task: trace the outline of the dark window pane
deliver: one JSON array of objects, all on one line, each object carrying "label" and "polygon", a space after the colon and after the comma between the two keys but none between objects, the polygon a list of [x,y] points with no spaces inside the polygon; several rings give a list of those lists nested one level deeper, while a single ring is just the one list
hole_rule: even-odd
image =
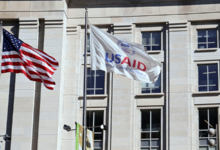
[{"label": "dark window pane", "polygon": [[208,42],[213,42],[217,43],[217,30],[207,30],[208,32]]},{"label": "dark window pane", "polygon": [[216,128],[216,124],[218,124],[218,110],[215,108],[210,108],[209,111],[209,120],[210,124],[214,127],[212,128]]},{"label": "dark window pane", "polygon": [[212,64],[208,65],[208,68],[209,72],[217,72],[218,68],[217,70],[217,64]]},{"label": "dark window pane", "polygon": [[215,43],[210,43],[208,44],[208,48],[217,48],[217,42]]},{"label": "dark window pane", "polygon": [[207,86],[201,86],[203,87],[199,87],[199,91],[208,91],[208,90]]},{"label": "dark window pane", "polygon": [[94,88],[94,77],[87,77],[87,88]]},{"label": "dark window pane", "polygon": [[161,93],[161,87],[157,88],[152,88],[152,93]]},{"label": "dark window pane", "polygon": [[208,137],[208,131],[199,131],[199,137]]},{"label": "dark window pane", "polygon": [[149,131],[150,129],[150,111],[148,110],[142,110],[142,114],[141,119],[142,120],[141,129],[143,131]]},{"label": "dark window pane", "polygon": [[87,94],[90,95],[94,95],[94,93],[95,95],[94,90],[87,90]]},{"label": "dark window pane", "polygon": [[207,85],[207,65],[198,65],[198,77],[199,75],[198,81],[199,85]]},{"label": "dark window pane", "polygon": [[207,91],[218,91],[218,86],[217,85],[215,86],[211,86],[207,87],[210,89]]},{"label": "dark window pane", "polygon": [[152,50],[161,50],[161,32],[152,32]]},{"label": "dark window pane", "polygon": [[102,140],[102,134],[94,134],[94,140]]},{"label": "dark window pane", "polygon": [[141,133],[141,139],[151,138],[150,137],[150,133]]},{"label": "dark window pane", "polygon": [[218,79],[217,68],[217,64],[211,64],[213,65],[208,65],[209,77],[208,75],[209,79],[209,85],[216,85],[214,86],[209,86],[209,91],[217,91],[218,89]]},{"label": "dark window pane", "polygon": [[103,88],[104,90],[104,80],[105,76],[104,71],[99,70],[97,71],[96,72],[96,88]]},{"label": "dark window pane", "polygon": [[206,30],[198,30],[198,43],[202,42],[206,42]]},{"label": "dark window pane", "polygon": [[160,131],[160,110],[152,110],[152,131]]},{"label": "dark window pane", "polygon": [[142,35],[142,45],[150,45],[151,41],[150,43],[150,32],[143,32]]},{"label": "dark window pane", "polygon": [[203,49],[207,48],[207,45],[205,44],[198,44],[198,49]]},{"label": "dark window pane", "polygon": [[100,94],[104,94],[104,89],[102,90],[95,90],[95,94],[98,94],[96,95]]},{"label": "dark window pane", "polygon": [[150,93],[150,89],[149,88],[145,88],[143,89],[142,87],[142,93]]},{"label": "dark window pane", "polygon": [[[93,118],[93,112],[91,111],[87,111],[87,120],[86,124],[87,122],[87,127],[92,127],[93,125],[93,120],[92,122]],[[93,130],[91,128],[88,129]]]},{"label": "dark window pane", "polygon": [[[103,124],[103,111],[96,111],[95,114],[95,126],[99,126]],[[97,132],[102,132],[103,130],[99,128],[94,128],[94,131]]]},{"label": "dark window pane", "polygon": [[151,50],[151,46],[144,46],[144,49],[147,51]]},{"label": "dark window pane", "polygon": [[150,141],[143,140],[142,142],[141,140],[141,144],[142,148],[144,146],[150,146]]},{"label": "dark window pane", "polygon": [[208,125],[207,124],[205,121],[208,121],[207,113],[207,109],[199,109],[199,129],[208,129]]},{"label": "dark window pane", "polygon": [[152,45],[160,45],[161,43],[161,32],[152,32]]},{"label": "dark window pane", "polygon": [[161,50],[161,46],[152,46],[152,50]]},{"label": "dark window pane", "polygon": [[94,71],[90,70],[90,68],[87,68],[87,88],[94,88]]},{"label": "dark window pane", "polygon": [[209,76],[209,85],[218,85],[218,80],[217,71],[214,73],[210,73]]},{"label": "dark window pane", "polygon": [[151,146],[160,146],[160,141],[158,140],[155,140],[151,141]]},{"label": "dark window pane", "polygon": [[152,132],[151,134],[151,138],[160,138],[160,132]]}]

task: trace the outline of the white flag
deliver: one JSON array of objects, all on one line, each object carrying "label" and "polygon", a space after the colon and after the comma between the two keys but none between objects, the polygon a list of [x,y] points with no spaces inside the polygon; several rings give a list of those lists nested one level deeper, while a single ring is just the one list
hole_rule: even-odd
[{"label": "white flag", "polygon": [[150,56],[148,54],[144,49],[144,46],[125,40],[110,34],[90,24],[90,46],[91,68],[93,70],[101,70],[109,72],[114,72],[114,73],[126,76],[129,78],[134,79],[140,81],[144,83],[152,83],[156,82],[161,70],[161,63],[160,63]]}]

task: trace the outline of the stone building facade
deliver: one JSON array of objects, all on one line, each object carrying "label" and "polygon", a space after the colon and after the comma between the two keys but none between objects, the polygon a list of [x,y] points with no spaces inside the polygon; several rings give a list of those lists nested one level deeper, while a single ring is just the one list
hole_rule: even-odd
[{"label": "stone building facade", "polygon": [[[220,91],[219,86],[219,70],[220,52],[219,48],[220,0],[214,0],[117,0],[53,0],[43,1],[39,0],[11,1],[0,1],[0,19],[4,28],[25,42],[48,53],[59,61],[59,68],[55,73],[53,77],[57,85],[53,91],[46,89],[42,84],[30,81],[22,74],[5,73],[0,75],[0,135],[7,134],[11,136],[11,142],[2,141],[0,150],[75,150],[75,131],[69,132],[63,130],[63,125],[67,124],[75,129],[75,122],[82,123],[83,66],[84,50],[85,7],[88,7],[88,18],[89,22],[110,33],[137,43],[145,45],[148,53],[163,64],[160,78],[156,84],[152,85],[144,84],[116,74],[90,71],[89,56],[87,53],[88,65],[87,110],[88,126],[95,126],[103,123],[108,126],[107,132],[95,128],[95,149],[113,150],[217,150],[219,141],[218,130],[214,136],[207,133],[210,128],[219,128]],[[210,146],[210,139],[215,141],[216,145]]]}]

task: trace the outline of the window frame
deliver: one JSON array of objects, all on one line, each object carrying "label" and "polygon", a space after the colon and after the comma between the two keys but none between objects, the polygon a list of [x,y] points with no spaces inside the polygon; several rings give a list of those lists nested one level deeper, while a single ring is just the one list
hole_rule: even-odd
[{"label": "window frame", "polygon": [[[219,48],[219,41],[220,43],[219,34],[219,22],[217,21],[201,21],[203,22],[198,21],[196,22],[192,22],[191,25],[191,40],[192,38],[191,42],[193,50],[194,48],[194,53],[198,52],[202,52],[217,51]],[[198,40],[197,38],[198,32],[196,31],[201,29],[205,29],[203,30],[210,29],[217,29],[217,48],[205,49],[198,49]]]},{"label": "window frame", "polygon": [[[219,78],[219,61],[203,61],[201,62],[195,62],[195,71],[196,69],[195,74],[196,75],[195,86],[194,93],[192,94],[198,94],[202,93],[200,94],[211,93],[209,94],[214,93],[212,94],[216,93],[219,93],[220,91],[219,86],[220,88],[219,83],[220,79]],[[198,65],[208,65],[210,64],[217,64],[217,68],[218,78],[217,77],[218,83],[217,81],[218,87],[218,91],[199,91],[198,88],[199,90],[199,85],[198,81],[199,79],[198,69]]]},{"label": "window frame", "polygon": [[[212,50],[216,49],[216,51],[219,47],[219,33],[218,35],[219,31],[218,33],[218,28],[197,28],[196,31],[196,36],[197,42],[196,40],[197,46],[197,51],[198,51],[202,50],[200,51],[205,50]],[[216,48],[199,48],[198,35],[198,30],[205,30],[207,33],[207,30],[216,30],[216,40],[217,44],[216,42],[217,46]],[[205,42],[207,46],[208,43],[206,38],[206,42]]]},{"label": "window frame", "polygon": [[[96,97],[106,95],[107,91],[106,86],[107,88],[107,73],[106,72],[102,70],[103,71],[105,76],[104,79],[104,94],[86,94],[88,96],[86,97],[93,96],[98,96]],[[87,66],[87,69],[91,69],[90,65],[88,68]],[[86,93],[87,93],[87,86],[86,88]],[[94,70],[95,72],[98,70]],[[88,73],[87,76],[88,78]],[[88,84],[88,79],[87,82]],[[95,88],[94,89],[95,91]]]},{"label": "window frame", "polygon": [[[103,124],[106,125],[106,109],[104,108],[87,108],[86,112],[89,111],[94,111],[92,112],[97,111],[103,111]],[[103,132],[102,141],[102,149],[101,150],[105,149],[106,141],[106,132],[108,132],[108,130],[103,130],[102,134]],[[82,111],[82,108],[81,109]]]},{"label": "window frame", "polygon": [[[219,116],[219,107],[215,107],[217,106],[215,105],[211,106],[201,106],[197,107],[197,112],[198,120],[197,118],[198,122],[197,126],[198,128],[198,134],[197,132],[198,138],[198,148],[199,150],[200,146],[199,142],[201,138],[199,137],[199,133],[201,130],[199,128],[199,109],[207,109],[216,108],[217,110],[217,116]],[[219,136],[219,130],[217,129],[218,134],[217,132],[216,135],[216,145],[217,143],[216,148],[220,147],[219,146],[219,140],[217,136]],[[219,117],[217,117],[217,122],[219,127]],[[211,146],[204,146],[206,145],[202,146],[203,147],[208,147],[208,150],[209,150],[209,147]],[[205,137],[204,139],[208,139],[211,137],[207,136],[209,137]],[[201,129],[204,130],[206,129]],[[209,119],[209,116],[208,117]]]},{"label": "window frame", "polygon": [[[140,142],[140,149],[142,148],[141,145],[141,140],[142,142],[141,138],[141,136],[142,130],[141,132],[142,118],[142,110],[160,110],[160,137],[159,139],[160,143],[159,150],[163,150],[163,107],[138,107],[140,116],[140,127],[139,125],[140,129],[140,133],[139,131],[140,135],[139,134]],[[150,147],[149,147],[150,149],[152,148]]]},{"label": "window frame", "polygon": [[[147,50],[146,52],[148,52],[148,53],[160,53],[163,50],[163,28],[161,27],[161,29],[158,29],[158,30],[144,30],[143,29],[141,30],[141,36],[143,36],[143,33],[151,33],[151,37],[152,37],[152,34],[153,32],[160,32],[161,34],[160,34],[161,35],[161,43],[160,44],[161,44],[161,47],[160,50]],[[143,38],[141,37],[141,43],[143,46],[147,46],[147,45],[143,45],[142,43],[143,43]],[[152,40],[151,40],[152,43]],[[152,46],[152,45],[151,46]]]}]

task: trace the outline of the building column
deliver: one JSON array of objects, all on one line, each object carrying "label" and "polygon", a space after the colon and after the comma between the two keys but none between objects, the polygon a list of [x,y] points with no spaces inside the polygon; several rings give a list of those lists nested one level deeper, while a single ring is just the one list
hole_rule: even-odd
[{"label": "building column", "polygon": [[188,26],[188,22],[174,22],[169,24],[168,42],[169,46],[169,91],[169,96],[167,108],[169,111],[168,118],[169,116],[168,122],[169,126],[168,130],[169,134],[168,133],[169,143],[169,150],[186,149],[192,149],[191,138],[192,140],[191,133],[191,128],[192,121],[191,117],[192,109],[192,103],[191,80],[191,76],[192,52],[190,46],[190,34]]},{"label": "building column", "polygon": [[[112,124],[111,122],[112,128],[112,140],[111,144],[113,149],[121,150],[134,149],[134,135],[133,131],[134,123],[133,125],[134,119],[134,106],[135,108],[134,90],[133,86],[135,81],[124,76],[113,74],[113,93]],[[120,24],[114,24],[114,35],[115,35],[124,39],[131,41],[133,40],[132,31],[132,24],[129,24],[124,23]]]},{"label": "building column", "polygon": [[[13,117],[12,134],[11,145],[11,149],[24,150],[30,150],[32,146],[33,125],[34,113],[35,88],[35,83],[37,82],[31,81],[25,76],[26,75],[19,73],[21,74],[16,74],[15,92],[14,99],[14,110]],[[20,39],[26,43],[36,48],[37,48],[38,44],[38,18],[28,18],[26,19],[19,19],[19,39]]]},{"label": "building column", "polygon": [[45,19],[44,42],[44,52],[53,57],[59,62],[59,68],[55,72],[52,78],[56,83],[54,90],[50,90],[45,88],[42,83],[41,90],[41,96],[39,124],[38,137],[38,150],[56,150],[61,149],[61,135],[63,129],[62,120],[63,100],[64,78],[64,62],[66,31],[65,23],[66,19],[64,14],[63,18],[57,19]]}]

